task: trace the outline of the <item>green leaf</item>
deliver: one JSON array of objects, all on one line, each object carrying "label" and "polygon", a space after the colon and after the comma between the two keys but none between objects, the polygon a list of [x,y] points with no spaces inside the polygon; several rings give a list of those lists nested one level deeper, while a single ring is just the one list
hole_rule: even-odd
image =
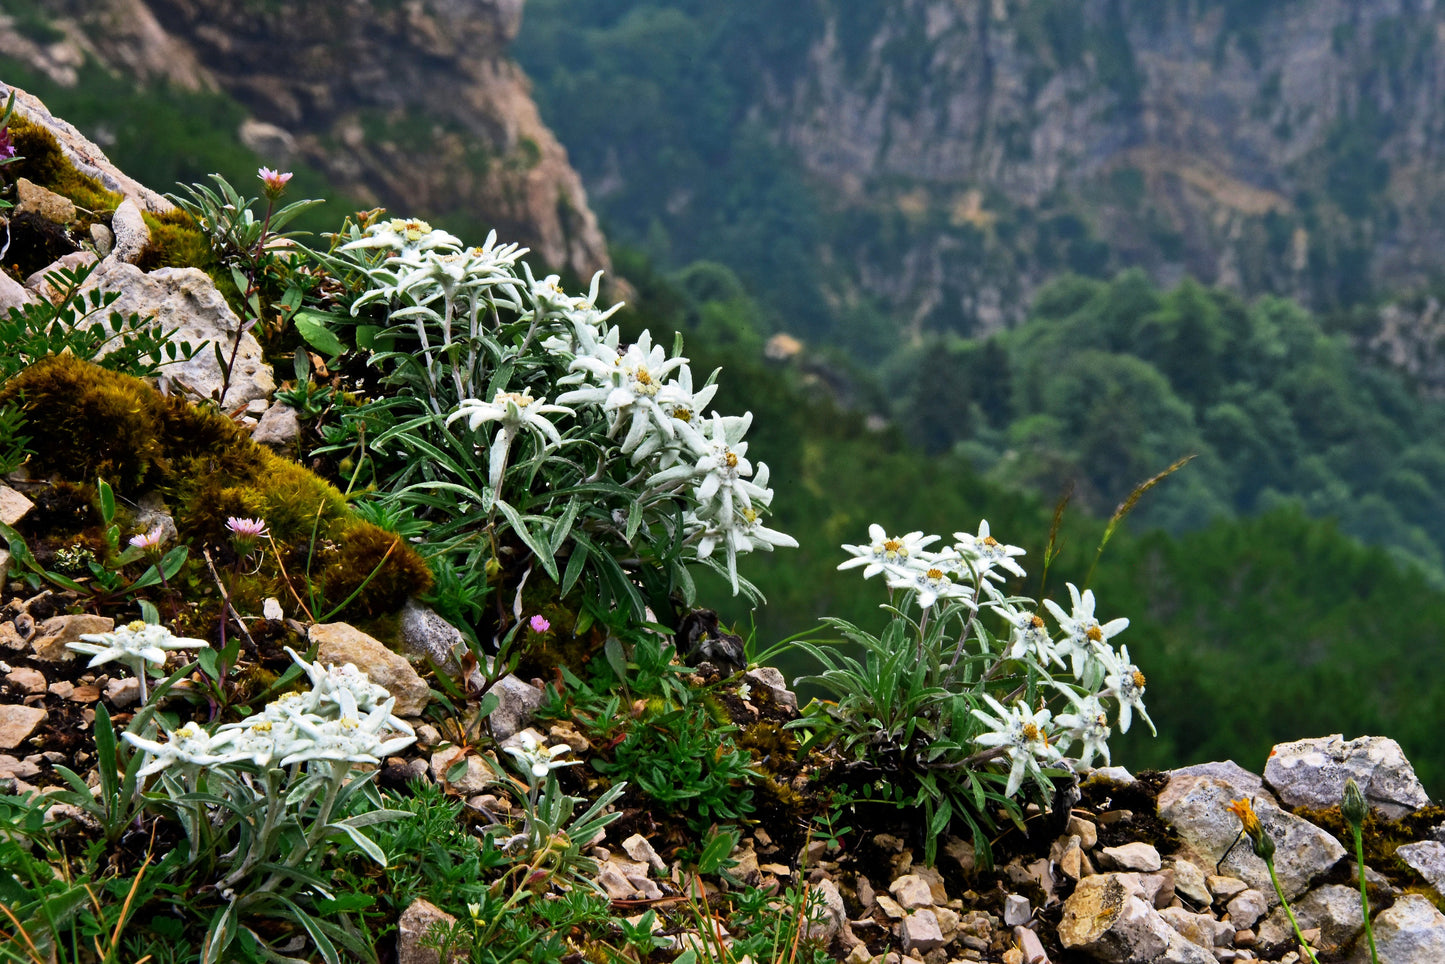
[{"label": "green leaf", "polygon": [[346,347],[325,323],[327,316],[315,312],[298,311],[293,319],[297,331],[307,343],[318,351],[332,358],[339,356],[346,351]]},{"label": "green leaf", "polygon": [[353,825],[346,823],[332,823],[328,829],[336,829],[341,831],[352,840],[352,842],[377,864],[384,868],[387,864],[387,858],[383,850],[374,842]]},{"label": "green leaf", "polygon": [[98,489],[101,506],[103,524],[108,526],[113,522],[115,515],[115,498],[111,486],[103,479],[98,479]]}]

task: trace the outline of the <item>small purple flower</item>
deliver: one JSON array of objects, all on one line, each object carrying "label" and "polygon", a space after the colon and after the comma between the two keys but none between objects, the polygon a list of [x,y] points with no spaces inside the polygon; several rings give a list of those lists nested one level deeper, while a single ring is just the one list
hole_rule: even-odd
[{"label": "small purple flower", "polygon": [[263,180],[265,193],[268,198],[277,199],[284,193],[287,183],[293,176],[292,172],[282,172],[263,167],[258,170],[258,177]]},{"label": "small purple flower", "polygon": [[12,140],[8,127],[0,128],[0,159],[6,159],[13,158],[16,154],[16,150]]},{"label": "small purple flower", "polygon": [[538,633],[542,633],[547,632],[550,628],[550,623],[544,616],[538,614],[532,616],[529,622],[531,630]]}]

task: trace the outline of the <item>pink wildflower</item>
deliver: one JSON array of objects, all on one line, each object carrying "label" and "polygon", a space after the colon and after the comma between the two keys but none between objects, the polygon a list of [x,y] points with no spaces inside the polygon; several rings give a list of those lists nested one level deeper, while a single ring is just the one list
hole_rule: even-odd
[{"label": "pink wildflower", "polygon": [[232,536],[232,544],[238,556],[243,557],[247,556],[253,551],[258,540],[270,536],[264,520],[235,517],[228,517],[226,525]]},{"label": "pink wildflower", "polygon": [[534,632],[541,633],[547,632],[550,628],[550,623],[542,614],[537,614],[532,616],[529,622],[530,627]]},{"label": "pink wildflower", "polygon": [[162,526],[158,525],[149,532],[131,537],[129,541],[130,545],[147,553],[154,552],[164,541],[164,532]]},{"label": "pink wildflower", "polygon": [[265,192],[268,198],[274,199],[279,198],[284,191],[287,183],[293,176],[292,172],[281,172],[264,167],[258,169],[258,176],[263,180]]}]

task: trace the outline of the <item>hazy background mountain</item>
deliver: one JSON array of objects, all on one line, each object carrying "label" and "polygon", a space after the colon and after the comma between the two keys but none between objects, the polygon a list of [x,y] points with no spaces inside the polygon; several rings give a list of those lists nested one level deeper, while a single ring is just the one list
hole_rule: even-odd
[{"label": "hazy background mountain", "polygon": [[[292,195],[334,199],[309,225],[325,231],[358,205],[432,217],[474,241],[489,227],[535,248],[539,261],[579,278],[608,263],[633,286],[627,327],[684,331],[696,370],[724,366],[718,408],[756,413],[749,454],[772,464],[778,527],[798,537],[801,549],[747,561],[770,603],[751,617],[767,643],[834,615],[872,625],[880,599],[836,568],[840,543],[862,540],[870,523],[948,533],[988,517],[996,534],[1029,548],[1030,593],[1092,578],[1104,616],[1129,615],[1129,650],[1145,669],[1159,740],[1133,730],[1117,752],[1130,767],[1227,757],[1259,762],[1272,742],[1339,730],[1397,737],[1437,795],[1445,786],[1445,758],[1429,708],[1445,701],[1437,650],[1445,615],[1445,367],[1435,267],[1441,229],[1441,19],[1434,4],[1379,0],[891,2],[884,17],[866,3],[658,0],[368,0],[345,5],[265,0],[0,0],[0,78],[31,90],[106,147],[123,169],[160,191],[218,170],[248,186],[259,163],[295,168]],[[1153,491],[1093,569],[1101,522],[1135,484],[1187,453],[1198,458]],[[1071,488],[1059,555],[1045,578],[1041,562],[1056,498]],[[746,627],[750,616],[709,585],[704,600]]]}]

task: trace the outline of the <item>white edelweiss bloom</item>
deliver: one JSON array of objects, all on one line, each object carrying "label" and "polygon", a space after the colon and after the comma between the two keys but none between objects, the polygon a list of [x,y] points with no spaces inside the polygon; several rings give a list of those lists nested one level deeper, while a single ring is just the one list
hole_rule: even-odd
[{"label": "white edelweiss bloom", "polygon": [[754,500],[766,506],[773,495],[765,488],[766,476],[762,476],[763,482],[748,479],[754,474],[752,464],[746,457],[747,443],[740,440],[751,424],[752,415],[749,411],[740,417],[726,417],[716,414],[705,425],[703,453],[692,466],[692,473],[702,478],[694,490],[694,496],[700,505],[699,516],[718,519],[723,526],[731,526],[735,513],[753,508]]},{"label": "white edelweiss bloom", "polygon": [[699,427],[708,424],[701,414],[719,389],[711,380],[701,389],[694,391],[691,369],[685,364],[678,368],[676,376],[662,387],[656,398],[658,407],[672,419],[673,436],[661,431],[649,433],[632,453],[633,464],[656,455],[658,471],[665,471],[689,457],[696,457],[706,450],[707,442]]},{"label": "white edelweiss bloom", "polygon": [[167,742],[161,743],[145,739],[130,732],[123,733],[122,738],[146,754],[149,760],[137,773],[137,777],[142,779],[175,764],[198,766],[209,766],[226,762],[231,758],[227,753],[222,752],[233,739],[235,734],[228,732],[219,732],[213,736],[195,723],[189,723],[168,734]]},{"label": "white edelweiss bloom", "polygon": [[1003,577],[993,570],[1003,569],[1018,577],[1025,577],[1025,570],[1014,561],[1014,557],[1025,555],[1025,550],[1019,547],[1001,544],[991,536],[988,522],[981,519],[977,535],[964,532],[954,532],[955,543],[954,548],[978,575],[1001,581]]},{"label": "white edelweiss bloom", "polygon": [[892,566],[905,567],[909,560],[924,553],[926,548],[941,537],[934,535],[925,536],[921,531],[914,531],[902,536],[889,536],[880,524],[870,524],[869,529],[870,543],[866,545],[842,545],[843,549],[854,557],[838,565],[838,570],[864,566],[863,575],[865,579],[884,571]]},{"label": "white edelweiss bloom", "polygon": [[144,662],[159,666],[164,664],[169,651],[192,648],[209,647],[209,643],[199,639],[175,637],[166,627],[137,620],[109,632],[83,635],[79,638],[89,642],[67,643],[67,648],[93,656],[86,668],[92,668],[114,660],[128,663],[139,674],[138,666]]},{"label": "white edelweiss bloom", "polygon": [[436,248],[462,248],[462,243],[458,238],[440,229],[435,229],[425,220],[396,218],[376,223],[367,229],[363,237],[341,246],[340,251],[375,248],[385,248],[404,253],[408,253]]},{"label": "white edelweiss bloom", "polygon": [[654,427],[670,439],[675,435],[673,420],[658,404],[657,397],[673,371],[688,362],[685,357],[667,358],[664,347],[652,345],[650,332],[644,331],[637,341],[610,363],[605,356],[579,355],[570,367],[590,374],[591,386],[567,392],[557,398],[560,404],[587,403],[599,405],[609,417],[609,432],[614,435],[626,420],[629,425],[620,449],[630,455],[644,440],[650,427]]},{"label": "white edelweiss bloom", "polygon": [[[690,511],[684,515],[684,525],[690,533],[699,536],[695,551],[698,559],[708,559],[719,544],[723,546],[727,557],[726,566],[734,595],[740,589],[736,567],[736,556],[753,551],[771,551],[775,547],[798,548],[798,543],[793,537],[763,525],[759,513],[751,507],[734,514],[729,524],[724,524],[716,519],[699,519],[696,514]],[[766,466],[760,463],[759,475],[765,474]]]},{"label": "white edelweiss bloom", "polygon": [[233,762],[247,760],[259,767],[266,768],[272,766],[274,761],[304,744],[305,740],[296,729],[294,721],[301,713],[286,714],[285,719],[273,719],[266,715],[254,715],[242,721],[222,726],[218,732],[232,733],[228,759]]},{"label": "white edelweiss bloom", "polygon": [[1070,582],[1068,586],[1072,601],[1072,611],[1068,614],[1054,601],[1045,599],[1044,603],[1066,635],[1057,645],[1070,654],[1074,676],[1084,681],[1086,670],[1090,664],[1096,662],[1109,649],[1108,640],[1128,627],[1130,621],[1123,617],[1101,624],[1095,616],[1095,598],[1091,589],[1081,592]]},{"label": "white edelweiss bloom", "polygon": [[[269,703],[262,711],[263,717],[278,722],[287,721],[295,714],[310,713],[325,717],[338,711],[343,705],[340,693],[345,691],[359,712],[367,714],[391,698],[391,694],[385,687],[371,681],[367,674],[351,663],[322,665],[318,663],[309,663],[290,647],[284,647],[295,662],[304,669],[314,689],[308,694],[288,693]],[[393,716],[388,722],[391,727],[406,733],[414,733],[411,725],[401,718]]]},{"label": "white edelweiss bloom", "polygon": [[518,735],[519,745],[504,747],[505,751],[517,759],[531,782],[545,779],[552,769],[581,764],[582,760],[570,760],[562,761],[557,759],[570,753],[570,747],[565,744],[555,745],[549,748],[542,745],[531,730],[523,730]]},{"label": "white edelweiss bloom", "polygon": [[886,568],[886,583],[890,589],[900,589],[914,592],[917,605],[922,609],[928,609],[941,600],[961,602],[970,608],[976,609],[975,592],[972,586],[952,580],[947,558],[941,559],[927,553],[918,553],[910,556],[905,565],[891,565]]},{"label": "white edelweiss bloom", "polygon": [[313,761],[380,763],[382,759],[397,752],[415,741],[415,735],[405,735],[386,740],[380,735],[390,728],[395,698],[389,698],[366,714],[361,716],[348,690],[338,690],[340,714],[336,719],[322,719],[309,715],[296,715],[293,719],[299,738],[296,744],[286,750],[278,765],[284,767],[296,763]]},{"label": "white edelweiss bloom", "polygon": [[1119,728],[1121,732],[1127,732],[1131,724],[1133,710],[1137,710],[1154,735],[1158,734],[1142,703],[1147,679],[1138,667],[1129,661],[1127,646],[1122,646],[1118,655],[1111,650],[1106,650],[1100,657],[1105,668],[1104,685],[1101,695],[1112,697],[1119,701]]},{"label": "white edelweiss bloom", "polygon": [[1013,627],[1008,648],[1005,653],[1006,659],[1023,660],[1032,657],[1041,667],[1051,663],[1063,667],[1063,659],[1046,628],[1043,618],[1033,611],[1004,611],[995,607]]},{"label": "white edelweiss bloom", "polygon": [[1073,702],[1073,712],[1059,714],[1054,721],[1070,739],[1082,742],[1082,748],[1077,761],[1084,767],[1090,766],[1095,755],[1101,755],[1107,766],[1111,761],[1108,740],[1111,734],[1108,715],[1098,697],[1091,694],[1080,694],[1067,687],[1056,684],[1060,690],[1070,695]]},{"label": "white edelweiss bloom", "polygon": [[562,441],[559,431],[547,415],[552,414],[573,415],[573,409],[560,404],[551,404],[525,393],[498,391],[492,401],[488,402],[477,399],[462,399],[457,410],[447,417],[447,424],[461,418],[467,419],[469,427],[474,432],[487,422],[499,422],[501,430],[494,439],[488,453],[489,484],[494,491],[500,487],[512,443],[521,432],[526,431],[541,438],[545,448],[560,446]]},{"label": "white edelweiss bloom", "polygon": [[1002,748],[1011,761],[1010,773],[1005,792],[1011,798],[1021,785],[1026,774],[1042,781],[1041,763],[1052,764],[1062,759],[1062,753],[1049,741],[1050,710],[1044,709],[1032,713],[1020,702],[1007,709],[991,696],[983,695],[983,700],[995,711],[993,716],[976,707],[971,711],[989,730],[973,738],[980,747]]}]

